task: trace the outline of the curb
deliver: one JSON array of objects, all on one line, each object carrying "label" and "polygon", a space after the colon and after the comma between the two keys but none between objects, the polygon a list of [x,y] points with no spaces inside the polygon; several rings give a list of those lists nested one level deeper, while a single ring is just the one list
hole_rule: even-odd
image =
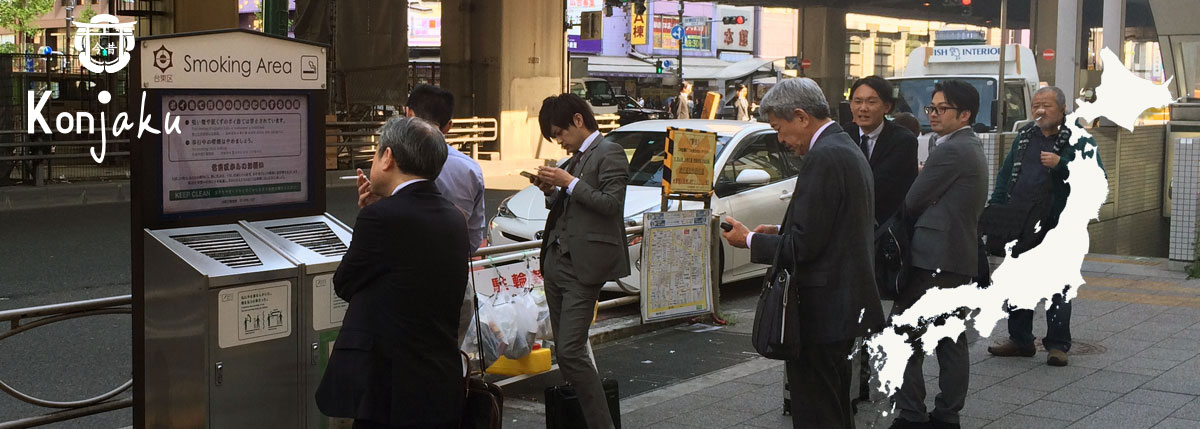
[{"label": "curb", "polygon": [[37,187],[25,186],[10,186],[0,188],[0,211],[9,211],[57,207],[130,202],[130,185],[128,181],[111,182],[70,184],[62,184]]}]

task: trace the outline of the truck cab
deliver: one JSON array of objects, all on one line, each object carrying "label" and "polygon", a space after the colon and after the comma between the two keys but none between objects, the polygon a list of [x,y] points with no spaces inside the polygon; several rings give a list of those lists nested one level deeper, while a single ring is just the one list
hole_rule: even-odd
[{"label": "truck cab", "polygon": [[576,78],[570,80],[570,92],[579,96],[588,102],[592,108],[594,114],[598,115],[607,114],[616,114],[618,109],[616,97],[610,85],[607,80],[596,78]]}]

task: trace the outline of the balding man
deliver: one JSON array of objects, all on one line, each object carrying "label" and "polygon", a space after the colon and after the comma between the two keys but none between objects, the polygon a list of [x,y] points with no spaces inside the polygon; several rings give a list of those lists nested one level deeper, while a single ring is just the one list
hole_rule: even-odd
[{"label": "balding man", "polygon": [[[1076,152],[1092,146],[1098,163],[1103,170],[1094,139],[1082,136],[1075,145],[1071,145],[1072,131],[1065,125],[1066,105],[1065,94],[1057,87],[1043,87],[1034,93],[1033,104],[1036,121],[1020,131],[996,178],[994,190],[988,205],[1011,204],[1028,209],[1029,215],[1022,235],[1012,249],[1012,257],[1016,257],[1041,243],[1047,232],[1056,226],[1070,191],[1066,180],[1069,175],[1069,163],[1075,158]],[[1068,363],[1067,354],[1071,345],[1070,323],[1071,305],[1062,294],[1055,294],[1046,311],[1048,328],[1042,343],[1048,352],[1047,365],[1064,366]],[[1008,323],[1010,339],[989,347],[988,351],[995,356],[1016,356],[1031,357],[1036,354],[1032,329],[1033,309],[1018,309],[1010,312]],[[989,242],[989,247],[1002,249],[1004,243]]]}]

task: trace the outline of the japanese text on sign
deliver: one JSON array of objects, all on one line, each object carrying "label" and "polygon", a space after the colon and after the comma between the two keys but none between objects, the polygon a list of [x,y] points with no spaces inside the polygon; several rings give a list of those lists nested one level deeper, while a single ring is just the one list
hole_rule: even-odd
[{"label": "japanese text on sign", "polygon": [[668,144],[666,160],[664,162],[664,174],[663,189],[664,195],[677,194],[709,194],[712,188],[717,136],[715,133],[672,128],[668,128]]}]

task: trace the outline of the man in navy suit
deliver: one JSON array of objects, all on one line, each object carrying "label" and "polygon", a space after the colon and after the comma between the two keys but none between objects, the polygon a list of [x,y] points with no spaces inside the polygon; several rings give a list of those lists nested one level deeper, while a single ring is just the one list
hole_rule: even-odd
[{"label": "man in navy suit", "polygon": [[465,392],[457,336],[460,306],[467,282],[467,263],[463,256],[469,254],[466,222],[462,212],[441,195],[435,182],[446,159],[448,149],[441,132],[428,122],[414,118],[393,118],[381,128],[380,146],[371,168],[371,192],[382,198],[362,208],[357,218],[352,242],[333,279],[336,295],[350,303],[315,399],[320,410],[327,416],[353,418],[355,428],[457,428],[461,416]]}]

